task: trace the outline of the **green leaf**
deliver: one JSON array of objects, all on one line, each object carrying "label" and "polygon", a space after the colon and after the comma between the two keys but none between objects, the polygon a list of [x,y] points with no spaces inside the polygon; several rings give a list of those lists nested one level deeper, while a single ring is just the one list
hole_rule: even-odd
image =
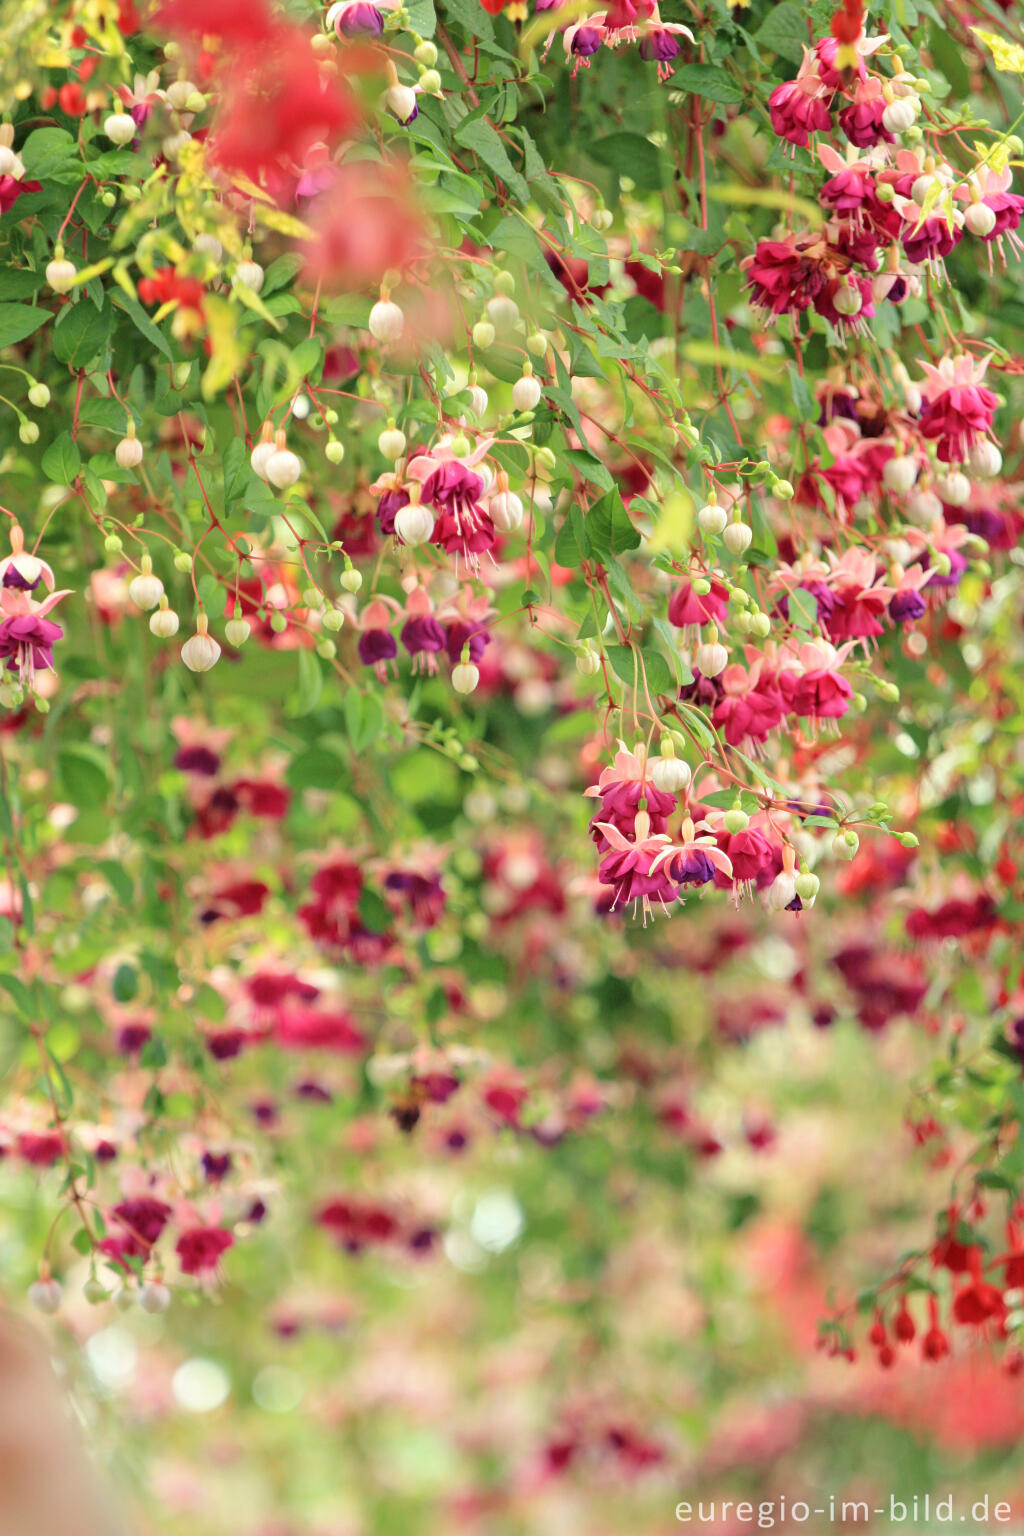
[{"label": "green leaf", "polygon": [[754,35],[757,42],[795,64],[802,63],[804,45],[809,45],[813,38],[813,33],[809,32],[806,11],[791,0],[781,0],[770,12],[763,24]]},{"label": "green leaf", "polygon": [[0,988],[7,992],[24,1018],[30,1021],[35,1018],[35,1010],[30,991],[19,978],[12,975],[0,974]]},{"label": "green leaf", "polygon": [[13,303],[0,303],[0,349],[15,344],[31,335],[52,317],[49,311],[36,307]]},{"label": "green leaf", "polygon": [[787,363],[787,372],[791,396],[799,421],[806,423],[818,421],[819,408],[807,383],[793,363]]},{"label": "green leaf", "polygon": [[37,129],[30,133],[20,151],[28,180],[44,180],[56,170],[64,166],[77,152],[76,141],[70,133],[59,127],[47,127]]},{"label": "green leaf", "polygon": [[530,192],[528,184],[514,166],[502,140],[493,126],[482,118],[466,118],[455,131],[455,140],[474,152],[505,185],[524,203],[529,202]]},{"label": "green leaf", "polygon": [[333,790],[342,786],[348,777],[345,765],[336,753],[322,746],[312,746],[294,758],[287,769],[286,778],[291,788],[298,790],[309,788]]},{"label": "green leaf", "polygon": [[52,342],[55,358],[76,369],[83,369],[89,365],[109,340],[113,323],[112,311],[109,306],[99,310],[83,296],[77,303],[63,310],[54,329]]},{"label": "green leaf", "polygon": [[640,191],[652,191],[660,189],[663,184],[662,166],[659,152],[651,142],[641,135],[632,133],[616,133],[599,139],[589,147],[588,152],[593,159],[620,175],[629,177]]},{"label": "green leaf", "polygon": [[130,1001],[138,994],[138,976],[134,966],[127,964],[122,964],[116,970],[112,984],[112,992],[115,1000],[122,1003]]},{"label": "green leaf", "polygon": [[595,556],[606,564],[614,560],[615,556],[640,546],[641,536],[633,526],[617,489],[613,489],[590,507],[585,518],[586,531]]},{"label": "green leaf", "polygon": [[169,360],[173,360],[174,355],[166,338],[160,330],[151,320],[139,302],[120,291],[113,296],[112,303],[128,315],[142,336],[165,357]]},{"label": "green leaf", "polygon": [[556,563],[564,567],[576,568],[582,560],[590,558],[591,552],[591,545],[584,518],[578,505],[574,501],[569,507],[567,514],[555,540],[553,556]]},{"label": "green leaf", "polygon": [[711,65],[692,63],[683,66],[676,70],[673,77],[673,85],[717,103],[728,105],[736,104],[743,99],[743,93],[729,74],[724,70]]},{"label": "green leaf", "polygon": [[81,454],[69,431],[63,431],[42,455],[41,466],[44,475],[52,482],[65,486],[73,484],[81,468]]},{"label": "green leaf", "polygon": [[103,807],[108,797],[110,785],[107,760],[97,749],[87,744],[75,744],[62,749],[57,755],[57,770],[62,792],[69,802],[81,808],[93,809]]},{"label": "green leaf", "polygon": [[302,649],[298,655],[298,693],[293,712],[296,718],[310,713],[316,706],[323,691],[323,670],[315,653]]}]

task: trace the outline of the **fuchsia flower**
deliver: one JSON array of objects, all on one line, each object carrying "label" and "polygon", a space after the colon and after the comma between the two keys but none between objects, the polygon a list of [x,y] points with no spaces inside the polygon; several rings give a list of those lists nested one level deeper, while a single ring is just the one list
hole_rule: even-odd
[{"label": "fuchsia flower", "polygon": [[719,678],[725,695],[714,705],[713,722],[730,745],[742,748],[747,744],[764,742],[771,731],[781,724],[786,706],[775,673],[769,669],[767,658],[754,648],[747,648],[745,654],[750,665],[745,667],[737,663],[727,667]]},{"label": "fuchsia flower", "polygon": [[610,821],[621,834],[633,832],[635,819],[643,800],[653,833],[659,835],[666,830],[668,816],[676,809],[677,801],[673,793],[658,790],[648,775],[647,754],[641,745],[631,750],[621,740],[613,764],[602,770],[597,784],[588,786],[584,793],[587,798],[601,798],[601,808],[591,824],[590,830],[599,852],[604,852],[610,845],[602,829]]},{"label": "fuchsia flower", "polygon": [[834,90],[821,79],[817,71],[817,61],[814,54],[805,47],[803,60],[795,80],[782,83],[772,91],[768,102],[772,126],[778,136],[799,147],[808,147],[811,132],[828,132],[831,126],[830,102]]},{"label": "fuchsia flower", "polygon": [[[71,590],[54,591],[55,581],[50,565],[24,551],[24,540],[21,528],[15,524],[10,531],[12,554],[0,562],[0,659],[8,660],[8,670],[17,673],[21,684],[29,690],[33,689],[36,669],[53,669],[53,645],[64,636],[62,628],[46,616]],[[31,595],[41,584],[48,590],[45,599],[38,601]]]},{"label": "fuchsia flower", "polygon": [[651,833],[651,816],[645,811],[638,811],[634,818],[632,839],[626,837],[614,823],[595,821],[593,827],[602,835],[609,850],[599,865],[598,877],[602,884],[611,886],[614,893],[610,911],[620,904],[641,903],[645,926],[650,910],[650,898],[655,897],[667,913],[667,903],[675,900],[677,883],[666,868],[656,869],[657,857],[673,852],[667,833]]},{"label": "fuchsia flower", "polygon": [[778,677],[779,687],[789,709],[798,716],[808,717],[814,722],[841,718],[847,712],[853,693],[852,684],[837,671],[852,649],[852,642],[838,649],[824,641],[812,642],[803,642],[781,665]]},{"label": "fuchsia flower", "polygon": [[884,126],[883,117],[887,103],[882,91],[882,81],[877,77],[873,76],[859,82],[854,93],[854,100],[840,111],[838,120],[841,128],[849,141],[858,148],[870,148],[879,143],[894,143],[894,137]]},{"label": "fuchsia flower", "polygon": [[966,354],[953,359],[943,358],[938,365],[921,363],[925,378],[921,386],[924,402],[920,420],[920,430],[926,438],[937,441],[937,456],[944,464],[963,461],[974,445],[991,434],[994,416],[998,401],[994,393],[982,385],[989,359],[978,361]]},{"label": "fuchsia flower", "polygon": [[220,1227],[197,1225],[184,1230],[175,1245],[183,1273],[193,1275],[200,1275],[216,1269],[221,1257],[235,1243],[232,1233]]}]

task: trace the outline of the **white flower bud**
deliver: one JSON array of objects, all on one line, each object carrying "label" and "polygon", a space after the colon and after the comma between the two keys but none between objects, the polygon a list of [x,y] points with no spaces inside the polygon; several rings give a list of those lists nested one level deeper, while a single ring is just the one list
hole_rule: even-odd
[{"label": "white flower bud", "polygon": [[976,442],[971,448],[968,455],[968,464],[971,471],[977,478],[988,479],[997,476],[1002,468],[1002,456],[998,448],[990,441],[982,439]]},{"label": "white flower bud", "polygon": [[768,907],[774,911],[784,911],[794,899],[796,892],[794,875],[783,871],[776,878],[768,889],[766,898]]},{"label": "white flower bud", "polygon": [[197,89],[193,83],[187,80],[180,80],[171,84],[166,93],[169,104],[178,112],[185,111],[190,98]]},{"label": "white flower bud", "polygon": [[820,881],[818,877],[809,871],[805,871],[797,876],[795,882],[795,891],[805,905],[812,904],[817,897],[820,887]]},{"label": "white flower bud", "polygon": [[245,619],[238,616],[227,621],[225,625],[225,636],[229,644],[235,648],[240,648],[249,638],[251,631],[250,623]]},{"label": "white flower bud", "polygon": [[77,274],[77,270],[72,262],[60,256],[50,261],[45,270],[46,279],[50,287],[59,294],[67,293],[74,284]]},{"label": "white flower bud", "polygon": [[918,468],[915,458],[911,455],[897,455],[887,461],[883,467],[882,478],[886,489],[895,494],[904,495],[910,491],[917,480]]},{"label": "white flower bud", "polygon": [[134,469],[142,462],[144,455],[143,445],[134,435],[133,431],[118,443],[115,452],[115,460],[122,469]]},{"label": "white flower bud", "polygon": [[421,503],[411,502],[395,513],[394,526],[395,535],[403,545],[417,546],[429,541],[434,531],[435,520],[429,509]]},{"label": "white flower bud", "polygon": [[489,511],[495,528],[498,532],[507,533],[517,530],[523,522],[524,512],[523,504],[519,496],[510,491],[496,493],[489,501]]},{"label": "white flower bud", "polygon": [[473,414],[478,418],[482,417],[488,408],[489,398],[487,392],[478,385],[473,385],[468,389]]},{"label": "white flower bud", "polygon": [[704,677],[711,678],[716,676],[724,670],[728,663],[728,652],[722,644],[717,642],[704,642],[697,647],[695,654],[695,663],[700,672]]},{"label": "white flower bud", "polygon": [[575,663],[577,672],[584,676],[594,676],[601,670],[601,659],[599,654],[592,649],[588,643],[584,643],[576,652]]},{"label": "white flower bud", "polygon": [[345,448],[341,441],[335,438],[331,438],[326,445],[324,450],[325,456],[331,464],[338,465],[342,462],[345,456]]},{"label": "white flower bud", "polygon": [[859,848],[859,836],[853,831],[848,829],[837,832],[832,841],[832,851],[836,856],[844,861],[849,862],[855,858]]},{"label": "white flower bud", "polygon": [[220,658],[221,648],[219,644],[208,632],[206,614],[200,614],[197,624],[197,633],[184,643],[181,649],[181,658],[188,669],[194,672],[201,673],[211,670]]},{"label": "white flower bud", "polygon": [[942,515],[942,504],[937,495],[931,490],[917,490],[907,503],[907,515],[913,521],[922,525],[929,525]]},{"label": "white flower bud", "polygon": [[385,97],[387,109],[397,118],[400,123],[405,124],[412,118],[417,109],[416,92],[409,86],[399,83],[390,87],[387,91]]},{"label": "white flower bud", "polygon": [[193,243],[193,251],[208,256],[215,262],[219,263],[223,255],[223,244],[212,233],[203,232],[197,235]]},{"label": "white flower bud", "polygon": [[513,386],[512,395],[513,404],[517,412],[523,413],[533,411],[540,402],[542,392],[540,382],[531,374],[524,373]]},{"label": "white flower bud", "polygon": [[882,122],[887,131],[894,134],[903,133],[913,126],[920,111],[920,103],[916,97],[903,97],[886,105],[883,113]]},{"label": "white flower bud", "polygon": [[753,536],[751,528],[741,522],[735,522],[728,525],[725,529],[722,536],[724,544],[733,555],[741,556],[751,544]]},{"label": "white flower bud", "polygon": [[463,695],[467,695],[473,692],[478,685],[480,676],[478,667],[470,662],[461,662],[452,669],[451,679],[453,688],[456,692]]},{"label": "white flower bud", "polygon": [[163,639],[172,638],[178,631],[180,624],[179,615],[167,606],[162,606],[152,613],[149,622],[150,631],[157,637]]},{"label": "white flower bud", "polygon": [[731,835],[735,835],[743,831],[748,827],[750,818],[741,806],[735,805],[725,811],[723,818],[723,826],[725,831]]},{"label": "white flower bud", "polygon": [[270,439],[261,441],[253,448],[250,458],[250,463],[253,470],[262,480],[267,481],[267,464],[277,451],[275,443]]},{"label": "white flower bud", "polygon": [[130,142],[135,136],[138,130],[135,121],[127,112],[115,111],[104,120],[103,130],[106,136],[117,145],[122,146]]},{"label": "white flower bud", "polygon": [[485,350],[494,344],[496,334],[494,325],[486,320],[481,320],[474,325],[472,332],[473,345],[481,350]]},{"label": "white flower bud", "polygon": [[0,144],[0,176],[12,176],[16,173],[19,162],[19,158],[8,144]]},{"label": "white flower bud", "polygon": [[234,282],[258,294],[262,289],[265,278],[264,268],[256,261],[248,259],[238,263],[234,273]]},{"label": "white flower bud", "polygon": [[356,568],[350,566],[343,571],[339,579],[340,585],[351,594],[358,594],[364,581],[361,574]]},{"label": "white flower bud", "polygon": [[833,300],[833,304],[837,312],[847,317],[857,316],[863,308],[863,297],[859,288],[853,283],[844,283],[838,289]]},{"label": "white flower bud", "polygon": [[401,336],[404,328],[404,313],[394,301],[382,299],[375,303],[370,312],[368,323],[368,328],[375,339],[384,343],[396,342]]},{"label": "white flower bud", "polygon": [[911,190],[911,198],[919,207],[923,207],[929,192],[936,181],[935,177],[928,173],[920,174],[914,181]]},{"label": "white flower bud", "polygon": [[296,483],[302,472],[301,462],[295,454],[287,449],[278,447],[265,462],[265,478],[278,489],[286,489]]},{"label": "white flower bud", "polygon": [[692,772],[688,764],[682,759],[672,756],[660,756],[649,762],[650,778],[657,790],[668,793],[677,793],[687,790],[692,779]]},{"label": "white flower bud", "polygon": [[47,1279],[34,1282],[28,1289],[28,1298],[30,1303],[36,1310],[45,1314],[53,1314],[58,1311],[62,1300],[62,1288],[56,1280]]},{"label": "white flower bud", "polygon": [[51,397],[51,392],[46,384],[37,382],[28,389],[28,400],[33,407],[39,409],[45,408],[49,404]]},{"label": "white flower bud", "polygon": [[378,448],[383,457],[393,462],[402,457],[406,450],[407,440],[403,431],[391,424],[378,436]]},{"label": "white flower bud", "polygon": [[487,314],[494,325],[500,329],[510,329],[516,325],[519,319],[519,308],[515,301],[507,295],[499,293],[490,299],[486,305]]},{"label": "white flower bud", "polygon": [[992,232],[996,224],[996,213],[982,201],[970,205],[967,209],[964,216],[964,222],[967,229],[971,234],[980,237],[985,237]]},{"label": "white flower bud", "polygon": [[957,471],[953,471],[939,478],[936,483],[936,488],[939,496],[943,502],[950,506],[964,506],[969,499],[971,492],[971,485],[969,479],[963,474]]},{"label": "white flower bud", "polygon": [[164,595],[164,586],[159,577],[144,569],[142,573],[136,576],[130,583],[128,589],[129,596],[134,604],[144,611],[155,609]]},{"label": "white flower bud", "polygon": [[708,503],[700,508],[697,514],[697,522],[703,532],[713,536],[721,535],[727,524],[728,520],[726,510],[716,503]]},{"label": "white flower bud", "polygon": [[139,1304],[145,1312],[153,1314],[166,1312],[170,1307],[172,1298],[170,1290],[166,1285],[156,1282],[148,1282],[141,1287],[139,1294]]}]

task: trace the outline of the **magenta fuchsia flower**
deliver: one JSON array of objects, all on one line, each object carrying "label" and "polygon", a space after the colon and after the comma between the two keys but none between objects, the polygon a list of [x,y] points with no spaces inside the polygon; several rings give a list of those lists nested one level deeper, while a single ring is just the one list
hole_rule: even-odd
[{"label": "magenta fuchsia flower", "polygon": [[852,641],[837,649],[826,641],[806,642],[791,650],[789,657],[781,662],[778,677],[778,685],[789,710],[797,716],[810,718],[812,722],[840,719],[847,711],[853,694],[852,685],[838,670],[852,649]]},{"label": "magenta fuchsia flower", "polygon": [[894,137],[884,126],[883,117],[887,103],[882,92],[882,81],[873,76],[861,81],[856,88],[853,101],[841,110],[838,117],[839,124],[850,143],[859,148],[866,149],[881,143],[888,144],[894,142]]},{"label": "magenta fuchsia flower", "polygon": [[183,1274],[202,1275],[215,1271],[223,1254],[233,1245],[234,1239],[232,1233],[220,1227],[197,1225],[184,1230],[175,1245]]},{"label": "magenta fuchsia flower", "polygon": [[1012,172],[1009,167],[999,170],[990,165],[981,165],[969,179],[967,188],[957,188],[957,195],[969,206],[978,201],[994,215],[994,223],[986,233],[979,233],[978,237],[989,243],[999,242],[1004,235],[1018,252],[1024,248],[1015,236],[1024,215],[1024,197],[1011,192]]},{"label": "magenta fuchsia flower", "polygon": [[595,822],[594,826],[605,840],[608,850],[599,867],[598,877],[602,884],[611,886],[614,893],[610,908],[640,902],[645,926],[651,911],[651,898],[656,899],[667,914],[669,902],[675,900],[676,884],[666,870],[655,868],[658,856],[671,851],[669,837],[664,833],[651,833],[651,818],[646,811],[638,811],[634,819],[631,839],[624,836],[617,826],[609,822]]},{"label": "magenta fuchsia flower", "polygon": [[715,706],[712,717],[714,724],[730,745],[741,747],[763,744],[771,732],[780,725],[786,710],[786,704],[778,685],[778,680],[764,655],[753,648],[747,648],[746,655],[749,665],[732,664],[719,677],[724,694]]},{"label": "magenta fuchsia flower", "polygon": [[[0,562],[0,658],[7,661],[9,671],[16,672],[22,685],[32,691],[37,670],[53,668],[53,645],[64,636],[62,628],[46,616],[70,591],[53,591],[55,583],[52,570],[44,561],[25,552],[22,530],[15,524],[10,531],[12,554]],[[42,601],[37,601],[33,594],[41,585],[48,590]]]},{"label": "magenta fuchsia flower", "polygon": [[646,751],[639,746],[631,750],[621,741],[612,765],[602,770],[597,784],[588,786],[584,793],[585,797],[601,799],[601,807],[591,824],[590,830],[600,853],[610,846],[602,830],[604,824],[613,823],[624,833],[632,832],[636,815],[642,807],[649,816],[649,827],[654,835],[665,833],[668,818],[676,808],[677,800],[673,793],[657,789],[650,777]]},{"label": "magenta fuchsia flower", "polygon": [[828,131],[831,127],[831,115],[829,105],[833,93],[814,71],[815,66],[813,56],[805,50],[805,57],[796,80],[782,83],[771,92],[768,103],[772,126],[778,136],[798,147],[808,147],[811,133]]},{"label": "magenta fuchsia flower", "polygon": [[976,443],[991,435],[994,416],[998,401],[994,393],[982,384],[989,359],[977,360],[964,354],[954,359],[945,358],[937,365],[921,363],[925,376],[921,389],[924,399],[919,428],[926,438],[936,441],[938,458],[945,463],[962,462]]}]

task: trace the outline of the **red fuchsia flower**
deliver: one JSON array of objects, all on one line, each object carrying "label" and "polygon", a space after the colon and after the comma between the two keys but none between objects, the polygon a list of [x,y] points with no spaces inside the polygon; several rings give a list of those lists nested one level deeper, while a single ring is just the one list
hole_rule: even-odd
[{"label": "red fuchsia flower", "polygon": [[221,1257],[235,1243],[232,1233],[220,1227],[197,1225],[182,1232],[175,1246],[183,1273],[191,1275],[201,1275],[216,1269]]},{"label": "red fuchsia flower", "polygon": [[400,1235],[400,1225],[394,1214],[385,1207],[349,1198],[335,1198],[321,1206],[315,1217],[316,1223],[329,1233],[333,1239],[351,1253],[357,1253],[368,1246],[390,1242]]},{"label": "red fuchsia flower", "polygon": [[268,7],[259,0],[164,0],[148,23],[154,31],[170,33],[180,38],[200,40],[205,37],[213,37],[233,47],[252,47],[270,42],[278,26]]},{"label": "red fuchsia flower", "polygon": [[839,558],[830,549],[827,553],[831,569],[828,581],[836,602],[827,615],[821,616],[822,626],[833,643],[851,640],[866,640],[884,632],[879,617],[885,612],[891,595],[891,589],[882,584],[875,557],[869,550],[854,547],[849,549]]},{"label": "red fuchsia flower", "polygon": [[16,1137],[15,1148],[17,1154],[31,1166],[49,1168],[63,1156],[66,1149],[64,1137],[60,1130],[47,1132],[23,1132]]},{"label": "red fuchsia flower", "polygon": [[897,563],[890,570],[890,589],[892,593],[888,610],[889,617],[895,623],[906,626],[922,617],[928,609],[920,590],[929,580],[930,573],[917,564],[906,570]]},{"label": "red fuchsia flower", "polygon": [[741,748],[746,744],[761,744],[781,722],[786,709],[775,672],[770,669],[766,656],[754,648],[746,648],[747,667],[737,663],[728,666],[720,676],[723,696],[714,707],[713,722],[729,744]]},{"label": "red fuchsia flower", "polygon": [[40,182],[26,179],[10,174],[0,176],[0,215],[5,214],[12,208],[21,196],[42,191],[44,185]]},{"label": "red fuchsia flower", "polygon": [[751,301],[757,307],[767,311],[770,318],[789,313],[803,312],[810,307],[829,280],[823,269],[825,246],[819,235],[790,235],[784,241],[760,240],[752,255],[744,258],[740,265],[747,275],[746,286],[751,290]]},{"label": "red fuchsia flower", "polygon": [[686,580],[674,592],[668,606],[668,619],[676,628],[693,629],[705,624],[725,625],[728,608],[728,591],[722,582],[712,578],[710,591],[702,595],[695,593],[692,581]]},{"label": "red fuchsia flower", "polygon": [[850,143],[859,148],[870,148],[879,143],[894,143],[894,136],[884,127],[883,118],[887,103],[882,90],[882,81],[877,77],[873,76],[859,82],[854,92],[853,101],[840,111],[838,122]]},{"label": "red fuchsia flower", "polygon": [[481,1086],[481,1098],[488,1110],[502,1123],[514,1129],[520,1129],[522,1110],[529,1096],[529,1089],[508,1069],[497,1068]]},{"label": "red fuchsia flower", "polygon": [[764,889],[771,885],[782,866],[781,850],[776,842],[770,826],[759,812],[741,832],[731,834],[722,828],[715,833],[714,842],[719,851],[728,861],[731,872],[727,874],[720,868],[716,870],[715,881],[716,888],[729,889],[741,885],[749,888]]},{"label": "red fuchsia flower", "polygon": [[413,671],[433,672],[437,670],[436,656],[447,648],[447,637],[445,627],[435,615],[430,597],[422,586],[417,586],[407,596],[405,605],[408,616],[400,634],[401,644],[413,658]]},{"label": "red fuchsia flower", "polygon": [[938,458],[946,464],[964,461],[975,444],[991,435],[994,416],[998,401],[994,393],[982,384],[989,359],[977,360],[966,354],[953,358],[943,358],[938,365],[921,363],[925,378],[920,387],[924,400],[919,429],[926,438],[936,441]]},{"label": "red fuchsia flower", "polygon": [[928,1296],[929,1327],[922,1337],[922,1359],[933,1363],[945,1358],[950,1352],[949,1338],[940,1326],[938,1299],[933,1295]]},{"label": "red fuchsia flower", "polygon": [[986,233],[980,222],[976,228],[971,228],[972,220],[967,218],[967,224],[972,233],[987,242],[999,242],[1004,235],[1016,250],[1022,250],[1021,243],[1015,236],[1024,215],[1024,198],[1008,190],[1012,184],[1012,172],[1009,167],[999,170],[991,165],[981,165],[968,179],[967,188],[957,188],[957,196],[967,202],[968,207],[980,204],[992,212],[995,221]]},{"label": "red fuchsia flower", "polygon": [[779,689],[790,711],[798,716],[810,718],[812,722],[840,719],[847,711],[853,694],[852,684],[837,671],[852,648],[852,641],[839,649],[824,641],[808,642],[801,644],[790,660],[782,660],[778,676]]},{"label": "red fuchsia flower", "polygon": [[805,47],[803,60],[795,80],[781,84],[772,91],[768,102],[773,130],[781,138],[799,147],[807,147],[811,133],[828,131],[831,127],[831,116],[829,106],[834,90],[824,83],[817,72],[817,61],[813,53]]},{"label": "red fuchsia flower", "polygon": [[275,1042],[284,1050],[324,1050],[339,1054],[360,1055],[367,1050],[367,1039],[348,1012],[340,1009],[322,1010],[306,1005],[292,1004],[282,1007],[275,1017],[272,1033]]},{"label": "red fuchsia flower", "polygon": [[148,1250],[157,1242],[172,1214],[172,1206],[152,1196],[139,1196],[125,1200],[113,1207],[110,1213],[128,1233]]},{"label": "red fuchsia flower", "polygon": [[139,298],[147,305],[177,304],[180,308],[193,311],[197,316],[202,316],[205,291],[203,284],[197,278],[178,275],[173,268],[165,267],[156,270],[153,276],[141,279],[138,285]]},{"label": "red fuchsia flower", "polygon": [[427,253],[428,245],[423,217],[418,205],[409,173],[399,165],[355,162],[341,165],[329,189],[316,198],[308,216],[315,238],[306,248],[306,276],[312,283],[321,282],[326,291],[352,290],[379,284],[386,271],[405,272]]},{"label": "red fuchsia flower", "polygon": [[954,1294],[953,1315],[956,1321],[969,1326],[980,1327],[991,1321],[998,1323],[1005,1317],[1006,1309],[1001,1290],[984,1279],[980,1248],[972,1248],[969,1268],[970,1280]]},{"label": "red fuchsia flower", "polygon": [[584,793],[587,798],[600,798],[600,810],[591,823],[590,830],[599,852],[605,852],[611,845],[602,832],[602,823],[612,823],[621,834],[633,834],[636,816],[642,804],[650,819],[650,829],[656,836],[665,832],[668,818],[677,807],[676,794],[657,789],[649,776],[649,765],[645,749],[640,745],[631,750],[620,740],[613,764],[603,769],[597,784],[588,786]]},{"label": "red fuchsia flower", "polygon": [[220,111],[210,142],[213,158],[229,172],[239,173],[260,184],[282,166],[302,162],[312,144],[322,141],[329,143],[350,134],[361,118],[354,98],[340,78],[321,71],[305,30],[292,26],[279,26],[271,39],[241,58],[233,52]]}]

